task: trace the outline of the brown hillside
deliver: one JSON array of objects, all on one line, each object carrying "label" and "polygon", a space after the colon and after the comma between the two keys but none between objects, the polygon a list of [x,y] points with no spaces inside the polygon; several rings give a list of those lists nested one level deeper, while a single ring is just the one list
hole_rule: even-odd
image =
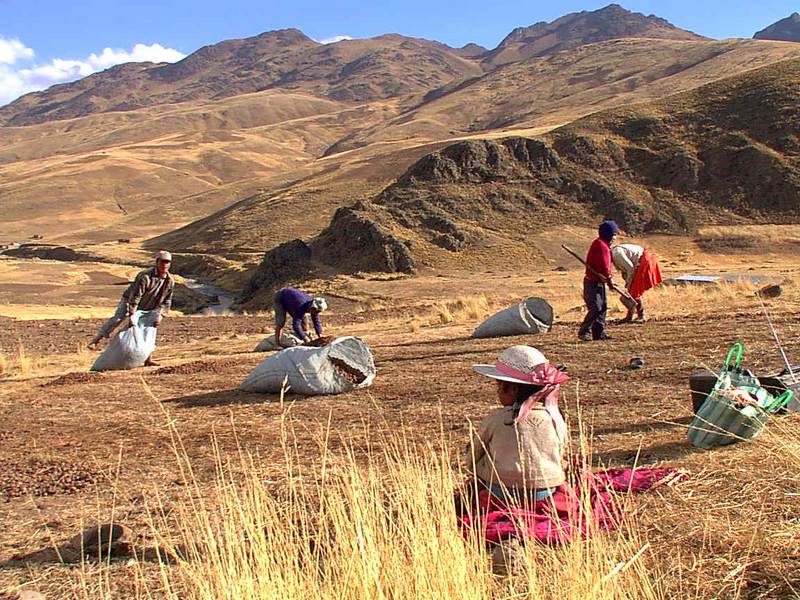
[{"label": "brown hillside", "polygon": [[[684,42],[653,40],[649,50],[644,40],[621,40],[602,43],[574,53],[575,63],[559,62],[560,68],[544,59],[548,69],[505,79],[488,74],[492,83],[478,84],[433,101],[415,111],[363,128],[336,144],[326,157],[315,161],[303,171],[309,175],[287,187],[265,190],[225,210],[157,239],[154,243],[196,252],[259,252],[295,238],[308,239],[317,235],[329,222],[338,207],[374,197],[405,169],[425,154],[463,136],[482,136],[502,137],[502,131],[527,133],[538,126],[546,129],[592,110],[591,97],[596,96],[601,107],[666,95],[671,91],[689,88],[718,78],[720,74],[766,63],[780,56],[800,56],[800,52],[784,54],[785,45],[768,42]],[[479,119],[492,109],[494,98],[506,98],[506,115],[514,115],[516,111],[531,111],[529,117],[517,126],[489,128],[470,134],[466,129],[473,117]],[[602,77],[574,81],[581,69],[600,67],[605,61],[609,66]],[[673,73],[665,67],[681,60],[681,54],[685,59],[685,71]],[[624,76],[638,64],[643,64],[638,75]],[[279,227],[263,228],[265,222],[280,223]]]},{"label": "brown hillside", "polygon": [[780,43],[743,40],[696,41],[626,39],[609,41],[582,47],[567,53],[537,58],[502,66],[481,77],[432,92],[423,104],[373,129],[358,132],[341,143],[337,149],[346,149],[373,142],[401,140],[426,135],[432,140],[502,129],[524,129],[559,125],[603,109],[628,103],[657,99],[783,59],[800,56],[800,47]]},{"label": "brown hillside", "polygon": [[37,233],[69,243],[75,240],[91,241],[148,236],[179,227],[188,221],[202,217],[266,185],[282,185],[301,176],[297,171],[352,129],[382,120],[390,106],[348,107],[332,101],[283,92],[264,92],[257,94],[242,95],[212,103],[185,103],[170,107],[95,115],[85,118],[3,130],[7,135],[0,147],[0,188],[7,213],[0,228],[0,239],[20,240]]},{"label": "brown hillside", "polygon": [[361,102],[421,93],[483,72],[475,61],[463,57],[462,53],[437,42],[395,35],[388,35],[362,40],[348,40],[323,46],[296,30],[280,30],[241,40],[230,40],[200,49],[176,64],[156,65],[150,64],[122,65],[72,83],[62,84],[41,92],[31,93],[0,109],[0,124],[18,126],[83,116],[100,112],[128,110],[171,103],[223,98],[270,89],[284,89],[342,101]]},{"label": "brown hillside", "polygon": [[489,65],[499,65],[576,48],[585,45],[607,40],[623,38],[648,38],[682,40],[699,40],[705,38],[691,32],[677,28],[664,19],[629,11],[616,4],[611,4],[601,9],[568,14],[550,23],[541,22],[531,26],[518,28],[512,31],[496,48],[486,55],[485,60]]},{"label": "brown hillside", "polygon": [[800,138],[800,60],[790,60],[652,103],[603,112],[554,131],[541,140],[520,138],[464,141],[423,157],[375,199],[337,212],[329,227],[311,244],[314,260],[344,271],[371,270],[413,272],[415,265],[470,264],[480,256],[509,259],[506,248],[512,247],[518,255],[531,235],[560,224],[588,225],[606,217],[615,218],[631,234],[690,231],[695,223],[800,223]]},{"label": "brown hillside", "polygon": [[[460,79],[448,70],[451,83],[430,91],[426,86],[439,86],[449,65],[476,67],[442,44],[393,36],[321,46],[306,41],[295,31],[293,41],[312,57],[284,79],[283,85],[315,94],[278,88],[212,100],[197,100],[122,111],[113,111],[19,127],[2,126],[0,138],[0,190],[7,213],[0,224],[0,242],[23,241],[36,234],[59,244],[89,243],[166,235],[154,242],[193,252],[261,252],[293,238],[313,238],[327,225],[338,207],[375,196],[422,155],[464,138],[540,135],[548,130],[601,109],[658,98],[791,56],[800,56],[800,45],[761,41],[700,41],[625,39],[602,42],[552,56],[531,59]],[[367,79],[380,87],[400,71],[380,75],[387,59],[385,48],[398,48],[397,61],[406,63],[399,97],[360,104],[318,97],[319,91],[343,93]],[[186,83],[207,77],[214,47],[222,63],[239,56],[234,50],[247,40],[205,48],[181,68]],[[336,72],[336,65],[350,65],[371,44],[377,49],[371,60],[357,60],[353,72]],[[273,38],[266,34],[247,42],[259,48]],[[402,58],[421,52],[434,63]],[[426,95],[408,92],[411,88],[429,91]],[[264,222],[281,224],[265,231]]]}]

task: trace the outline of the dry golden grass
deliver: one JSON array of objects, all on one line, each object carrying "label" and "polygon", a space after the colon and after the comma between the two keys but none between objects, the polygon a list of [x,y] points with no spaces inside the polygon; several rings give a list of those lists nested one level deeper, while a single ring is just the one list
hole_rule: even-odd
[{"label": "dry golden grass", "polygon": [[0,374],[10,381],[32,379],[55,376],[74,371],[87,371],[96,358],[96,354],[88,351],[82,343],[76,344],[76,352],[68,354],[30,354],[20,342],[13,354],[9,355],[0,352]]},{"label": "dry golden grass", "polygon": [[43,363],[40,357],[29,355],[21,343],[18,343],[15,351],[11,354],[0,353],[0,375],[7,378],[24,377],[28,377],[37,373],[42,369]]},{"label": "dry golden grass", "polygon": [[736,237],[748,240],[754,245],[760,247],[775,244],[791,244],[800,243],[800,225],[776,225],[767,227],[756,225],[718,226],[701,227],[698,231],[698,238],[715,238]]},{"label": "dry golden grass", "polygon": [[82,318],[88,319],[97,318],[106,318],[113,313],[113,307],[88,306],[72,305],[68,306],[48,304],[9,304],[0,306],[0,316],[8,317],[21,320],[77,319]]},{"label": "dry golden grass", "polygon": [[[490,305],[485,296],[470,297],[466,296],[458,296],[452,300],[436,301],[431,303],[421,302],[410,308],[416,313],[407,322],[411,332],[416,333],[426,326],[440,326],[454,324],[479,322],[490,313]],[[367,301],[367,306],[376,306],[382,308],[386,307],[385,301],[381,300]]]},{"label": "dry golden grass", "polygon": [[[663,575],[654,568],[650,548],[632,518],[625,518],[617,532],[592,531],[589,538],[556,549],[527,543],[513,561],[516,571],[512,577],[497,577],[498,562],[508,568],[510,559],[500,560],[474,535],[465,541],[458,528],[453,495],[465,476],[451,467],[452,460],[441,439],[420,443],[394,433],[373,440],[375,447],[361,448],[343,438],[340,450],[332,453],[330,441],[344,434],[325,429],[316,432],[319,460],[311,468],[299,454],[297,439],[310,433],[294,431],[284,420],[280,436],[284,460],[281,487],[265,484],[260,459],[242,450],[235,456],[226,455],[213,443],[216,471],[214,482],[202,481],[195,473],[174,423],[170,420],[175,454],[189,499],[167,509],[158,496],[150,503],[151,525],[158,550],[160,579],[155,582],[137,569],[137,599],[157,597],[187,600],[308,598],[357,600],[380,598],[415,600],[450,598],[482,600],[521,598],[652,600],[669,598],[659,581]],[[83,572],[79,598],[112,598],[113,590],[107,567]]]}]

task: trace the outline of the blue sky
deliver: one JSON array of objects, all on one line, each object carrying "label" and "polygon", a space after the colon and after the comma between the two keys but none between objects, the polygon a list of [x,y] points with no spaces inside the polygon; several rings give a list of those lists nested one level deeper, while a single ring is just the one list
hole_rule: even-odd
[{"label": "blue sky", "polygon": [[[438,40],[456,47],[473,41],[492,49],[514,27],[552,20],[569,12],[598,9],[610,0],[590,1],[557,0],[524,2],[504,0],[465,0],[441,2],[419,0],[341,1],[315,1],[275,2],[248,0],[196,0],[188,1],[157,0],[0,0],[0,105],[21,93],[61,80],[73,79],[127,60],[176,60],[204,45],[231,38],[245,37],[276,28],[297,27],[317,41],[337,36],[366,37],[392,32]],[[620,2],[626,9],[661,16],[676,25],[710,37],[751,37],[754,32],[800,9],[800,0],[629,0]]]}]

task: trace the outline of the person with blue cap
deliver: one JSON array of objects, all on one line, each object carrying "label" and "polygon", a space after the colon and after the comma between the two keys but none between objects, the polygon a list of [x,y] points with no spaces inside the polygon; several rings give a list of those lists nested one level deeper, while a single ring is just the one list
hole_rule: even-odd
[{"label": "person with blue cap", "polygon": [[612,264],[611,245],[614,238],[619,232],[619,228],[614,220],[606,220],[600,224],[597,237],[592,243],[588,251],[585,262],[586,266],[583,287],[583,296],[587,309],[587,313],[580,327],[578,335],[580,339],[586,341],[611,339],[605,330],[607,311],[608,306],[607,301],[606,285],[612,287]]}]

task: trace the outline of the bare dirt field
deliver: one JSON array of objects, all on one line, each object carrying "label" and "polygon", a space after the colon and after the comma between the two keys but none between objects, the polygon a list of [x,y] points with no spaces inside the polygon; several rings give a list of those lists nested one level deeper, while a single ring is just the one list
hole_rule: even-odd
[{"label": "bare dirt field", "polygon": [[[417,310],[340,305],[327,320],[328,333],[358,335],[371,344],[379,373],[373,387],[337,396],[306,398],[251,394],[238,391],[238,384],[264,356],[250,352],[270,324],[267,316],[173,318],[166,320],[159,332],[158,367],[93,375],[85,372],[93,356],[75,347],[96,328],[99,320],[0,321],[0,339],[11,340],[6,379],[0,383],[0,565],[0,587],[11,599],[21,589],[39,589],[49,598],[92,597],[84,586],[98,568],[52,550],[95,520],[113,518],[132,528],[135,548],[153,547],[151,523],[156,496],[167,510],[188,494],[176,459],[171,424],[178,432],[199,481],[213,482],[216,464],[214,444],[222,456],[234,457],[241,447],[259,456],[265,466],[263,479],[279,489],[284,479],[282,432],[292,428],[297,452],[310,466],[320,459],[320,442],[327,430],[333,463],[344,447],[379,449],[385,436],[401,433],[411,440],[445,444],[457,457],[468,438],[469,419],[478,420],[494,407],[494,385],[471,372],[472,363],[491,362],[504,347],[520,343],[536,345],[555,363],[566,365],[573,380],[562,389],[562,402],[574,427],[580,405],[584,425],[592,428],[593,462],[597,465],[663,464],[689,469],[690,478],[678,486],[635,499],[634,508],[649,546],[648,560],[668,574],[664,585],[679,597],[788,597],[800,576],[800,497],[796,491],[797,467],[781,460],[765,442],[744,444],[708,452],[695,449],[686,441],[686,426],[691,414],[687,377],[696,366],[718,367],[730,343],[740,339],[747,345],[746,364],[760,373],[780,371],[780,359],[753,292],[741,286],[704,292],[705,304],[678,316],[668,309],[675,292],[654,292],[653,320],[643,325],[611,326],[612,342],[578,343],[575,332],[579,316],[566,314],[548,335],[472,341],[468,336],[477,321],[467,300]],[[142,576],[158,585],[159,567],[144,554],[143,565],[124,557],[113,561],[103,576],[114,598],[139,597]],[[790,357],[800,355],[800,308],[793,283],[787,282],[787,294],[769,303]],[[626,368],[631,357],[644,357],[645,367],[639,371]],[[14,366],[14,348],[23,348],[28,362]],[[781,420],[786,428],[800,425],[795,414]],[[397,296],[409,282],[395,281]]]}]

